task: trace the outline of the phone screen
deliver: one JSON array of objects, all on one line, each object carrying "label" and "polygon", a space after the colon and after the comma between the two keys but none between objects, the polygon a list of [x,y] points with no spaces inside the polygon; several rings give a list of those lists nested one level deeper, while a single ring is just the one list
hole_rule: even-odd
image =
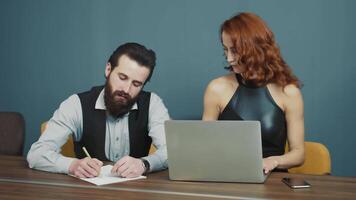
[{"label": "phone screen", "polygon": [[294,189],[303,188],[310,188],[311,186],[310,184],[303,179],[299,178],[291,178],[285,177],[282,179],[282,183],[283,182],[289,186],[290,187]]}]

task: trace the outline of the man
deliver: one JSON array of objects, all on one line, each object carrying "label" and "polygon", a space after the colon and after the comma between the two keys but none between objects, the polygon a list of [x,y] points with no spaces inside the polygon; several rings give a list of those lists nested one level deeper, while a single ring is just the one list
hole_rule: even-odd
[{"label": "man", "polygon": [[[169,119],[169,114],[161,99],[154,93],[146,92],[142,90],[146,82],[150,80],[155,66],[155,53],[136,43],[127,43],[118,47],[111,56],[106,66],[105,72],[106,80],[105,86],[94,87],[89,91],[73,95],[66,99],[55,112],[52,118],[48,121],[47,128],[38,141],[33,144],[28,154],[27,158],[30,168],[59,173],[67,173],[81,178],[98,176],[104,160],[116,162],[111,171],[123,177],[136,177],[148,172],[155,171],[167,168],[167,153],[164,132],[164,121]],[[76,158],[65,157],[59,153],[62,145],[67,141],[68,137],[73,137]],[[152,141],[157,150],[153,155],[147,155]],[[87,149],[92,158],[86,157],[81,147]]]}]

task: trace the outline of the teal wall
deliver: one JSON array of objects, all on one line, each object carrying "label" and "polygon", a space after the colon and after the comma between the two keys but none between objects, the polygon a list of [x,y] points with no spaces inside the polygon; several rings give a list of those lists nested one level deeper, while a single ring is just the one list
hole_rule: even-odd
[{"label": "teal wall", "polygon": [[155,50],[158,56],[157,68],[151,82],[147,85],[146,89],[155,91],[162,97],[173,119],[196,119],[201,117],[202,111],[203,93],[208,82],[215,77],[225,74],[223,68],[224,60],[222,48],[219,41],[218,29],[223,20],[240,11],[253,11],[265,19],[274,32],[285,59],[304,84],[302,91],[304,95],[305,109],[306,139],[323,143],[329,148],[332,158],[332,171],[333,175],[356,176],[356,165],[354,145],[356,138],[355,128],[356,118],[354,103],[356,99],[356,85],[353,79],[356,75],[356,67],[354,62],[356,47],[355,0],[309,0],[289,1],[281,0],[257,1],[217,0],[213,1],[199,0],[181,0],[177,1],[157,0],[146,1],[92,0],[33,0],[29,1],[15,0],[0,0],[0,110],[22,112],[26,120],[26,140],[25,153],[38,137],[41,122],[48,120],[60,103],[70,95],[104,83],[104,67],[109,55],[119,44],[129,41],[139,42]]}]

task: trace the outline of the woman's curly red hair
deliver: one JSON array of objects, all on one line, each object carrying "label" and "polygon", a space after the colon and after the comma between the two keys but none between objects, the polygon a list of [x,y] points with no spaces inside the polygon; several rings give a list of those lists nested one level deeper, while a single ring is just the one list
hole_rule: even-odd
[{"label": "woman's curly red hair", "polygon": [[[268,83],[275,83],[284,87],[289,84],[293,84],[300,88],[301,85],[298,79],[293,73],[282,57],[279,48],[275,42],[274,35],[265,22],[257,15],[250,13],[241,13],[227,20],[221,25],[220,34],[224,32],[230,36],[235,46],[233,47],[237,50],[238,63],[242,65],[246,66],[246,70],[242,74],[246,80],[258,86],[266,85]],[[230,66],[226,69],[232,69]]]}]

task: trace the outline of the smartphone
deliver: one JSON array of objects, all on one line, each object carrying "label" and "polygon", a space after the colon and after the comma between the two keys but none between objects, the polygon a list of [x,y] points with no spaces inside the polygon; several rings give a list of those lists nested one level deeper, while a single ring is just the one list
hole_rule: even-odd
[{"label": "smartphone", "polygon": [[291,188],[294,189],[306,188],[310,188],[311,186],[310,184],[303,179],[299,178],[294,178],[284,177],[283,179],[282,177],[282,182],[283,182]]}]

